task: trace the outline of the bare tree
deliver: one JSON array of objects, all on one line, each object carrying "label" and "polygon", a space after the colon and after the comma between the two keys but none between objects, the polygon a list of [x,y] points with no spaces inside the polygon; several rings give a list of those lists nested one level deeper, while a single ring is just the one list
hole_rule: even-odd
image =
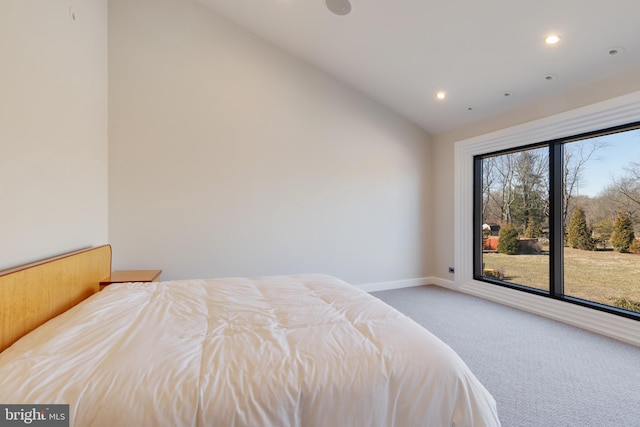
[{"label": "bare tree", "polygon": [[625,170],[627,171],[627,176],[618,181],[614,181],[620,192],[622,194],[632,202],[640,206],[640,163],[636,162],[632,162]]},{"label": "bare tree", "polygon": [[604,194],[608,203],[616,212],[621,211],[627,213],[631,219],[635,226],[640,222],[640,163],[632,162],[626,169],[626,175],[618,179],[614,179],[612,185],[609,186]]},{"label": "bare tree", "polygon": [[640,208],[640,184],[636,178],[630,177],[627,177],[614,181],[614,183],[618,191],[631,202],[639,206]]},{"label": "bare tree", "polygon": [[640,162],[631,162],[627,168],[626,169],[629,174],[637,180],[640,181]]},{"label": "bare tree", "polygon": [[607,142],[597,139],[585,140],[564,144],[563,181],[563,208],[562,217],[564,230],[568,230],[568,219],[569,213],[572,207],[571,204],[572,199],[577,193],[582,177],[583,169],[586,163],[592,159],[597,151],[602,148],[608,146]]},{"label": "bare tree", "polygon": [[497,222],[512,224],[523,232],[531,218],[535,219],[536,224],[541,224],[544,218],[548,217],[548,190],[548,149],[541,148],[500,155],[483,159],[483,181],[482,185],[483,197],[483,218],[493,220]]},{"label": "bare tree", "polygon": [[515,192],[514,187],[515,173],[516,157],[517,153],[510,153],[497,157],[497,170],[500,177],[501,191],[501,195],[500,199],[502,207],[502,221],[505,223],[512,223],[512,206],[515,201]]},{"label": "bare tree", "polygon": [[483,196],[482,213],[482,217],[486,219],[486,214],[489,204],[493,197],[492,194],[492,190],[496,180],[496,157],[490,157],[482,160],[482,190]]}]

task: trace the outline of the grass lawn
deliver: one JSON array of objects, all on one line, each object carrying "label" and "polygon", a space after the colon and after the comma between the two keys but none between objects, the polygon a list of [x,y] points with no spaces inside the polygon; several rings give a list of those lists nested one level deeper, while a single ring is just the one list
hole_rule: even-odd
[{"label": "grass lawn", "polygon": [[[615,306],[615,300],[622,297],[640,302],[640,255],[623,254],[613,251],[585,251],[569,248],[564,248],[565,280],[565,295]],[[548,254],[540,255],[507,255],[496,253],[483,253],[483,259],[486,269],[500,270],[504,276],[504,281],[541,289],[548,290],[549,276],[549,258]]]}]

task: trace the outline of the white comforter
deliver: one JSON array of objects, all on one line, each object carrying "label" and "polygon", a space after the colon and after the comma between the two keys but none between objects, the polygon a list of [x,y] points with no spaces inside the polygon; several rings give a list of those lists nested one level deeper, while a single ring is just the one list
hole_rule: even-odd
[{"label": "white comforter", "polygon": [[114,284],[36,330],[0,354],[0,402],[38,404],[70,403],[71,426],[157,426],[161,427],[212,426],[284,427],[289,426],[394,426],[398,427],[499,426],[495,401],[452,349],[407,317],[373,297],[333,277],[318,275],[176,281],[147,284]]}]

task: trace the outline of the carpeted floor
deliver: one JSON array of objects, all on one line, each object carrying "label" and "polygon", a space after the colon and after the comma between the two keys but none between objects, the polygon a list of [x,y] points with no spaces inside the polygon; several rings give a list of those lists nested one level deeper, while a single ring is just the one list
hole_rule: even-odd
[{"label": "carpeted floor", "polygon": [[640,348],[505,306],[436,286],[424,286],[371,293],[433,332],[457,352],[496,399],[503,427],[640,427]]}]

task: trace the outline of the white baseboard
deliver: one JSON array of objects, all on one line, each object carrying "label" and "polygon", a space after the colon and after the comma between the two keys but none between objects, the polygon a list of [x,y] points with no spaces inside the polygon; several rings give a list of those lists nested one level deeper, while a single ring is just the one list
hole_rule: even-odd
[{"label": "white baseboard", "polygon": [[553,299],[499,286],[477,281],[466,282],[458,284],[449,280],[438,278],[431,278],[433,284],[489,300],[571,325],[640,347],[640,322],[612,314]]},{"label": "white baseboard", "polygon": [[373,292],[387,290],[397,289],[433,284],[433,278],[429,277],[424,277],[422,278],[408,279],[395,281],[383,282],[355,285],[357,287],[367,292]]}]

